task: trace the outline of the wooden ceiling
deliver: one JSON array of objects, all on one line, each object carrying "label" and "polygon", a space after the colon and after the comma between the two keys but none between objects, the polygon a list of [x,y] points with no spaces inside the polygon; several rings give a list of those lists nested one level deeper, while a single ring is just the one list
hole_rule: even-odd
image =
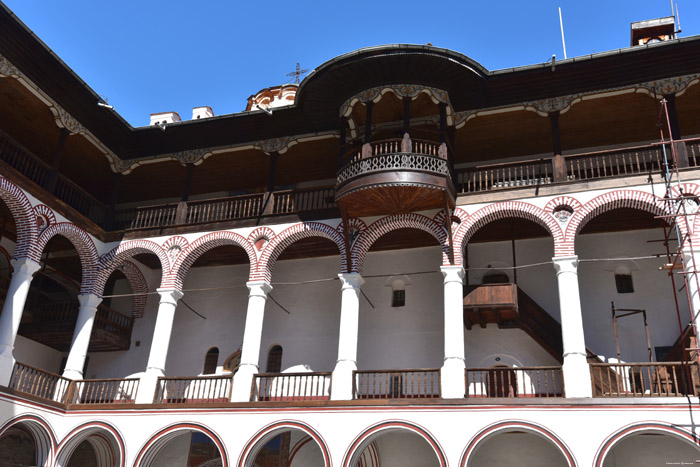
[{"label": "wooden ceiling", "polygon": [[676,106],[681,134],[683,136],[700,134],[700,82],[687,89],[685,93],[676,98]]}]

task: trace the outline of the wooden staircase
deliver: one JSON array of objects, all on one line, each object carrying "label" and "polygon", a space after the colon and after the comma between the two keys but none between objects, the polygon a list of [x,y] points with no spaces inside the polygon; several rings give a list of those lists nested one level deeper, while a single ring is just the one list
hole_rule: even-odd
[{"label": "wooden staircase", "polygon": [[[515,284],[511,283],[498,283],[496,284],[485,284],[465,287],[465,294],[463,302],[464,310],[464,322],[467,329],[471,329],[474,324],[478,324],[484,328],[489,323],[498,324],[499,328],[519,328],[523,330],[560,363],[563,361],[563,347],[561,333],[561,325],[534,300]],[[593,352],[587,349],[588,358],[589,362],[602,362]]]}]

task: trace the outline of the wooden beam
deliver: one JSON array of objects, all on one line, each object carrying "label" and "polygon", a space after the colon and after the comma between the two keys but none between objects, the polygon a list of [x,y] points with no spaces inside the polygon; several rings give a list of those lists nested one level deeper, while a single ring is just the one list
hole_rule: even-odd
[{"label": "wooden beam", "polygon": [[349,273],[351,272],[351,261],[350,254],[351,246],[349,236],[349,220],[346,209],[340,209],[343,226],[343,232],[344,240],[346,251],[347,264],[346,265],[346,272]]},{"label": "wooden beam", "polygon": [[450,264],[453,265],[455,264],[454,252],[453,243],[453,237],[451,223],[451,216],[449,206],[447,191],[443,191],[443,195],[445,215],[445,222],[448,233],[448,240],[447,240],[449,247],[449,255]]}]

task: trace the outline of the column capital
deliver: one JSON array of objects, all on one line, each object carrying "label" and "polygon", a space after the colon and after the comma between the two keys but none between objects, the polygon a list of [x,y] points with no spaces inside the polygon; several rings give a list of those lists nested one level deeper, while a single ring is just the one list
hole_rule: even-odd
[{"label": "column capital", "polygon": [[564,273],[572,273],[577,274],[578,260],[577,254],[572,256],[562,257],[556,257],[552,258],[553,264],[557,275]]},{"label": "column capital", "polygon": [[13,268],[13,274],[25,275],[28,276],[33,277],[34,274],[41,269],[41,264],[29,258],[23,258],[11,259],[10,262]]},{"label": "column capital", "polygon": [[251,281],[246,283],[249,290],[249,297],[259,296],[266,299],[268,294],[273,288],[269,282],[265,281]]},{"label": "column capital", "polygon": [[462,285],[465,275],[465,269],[461,266],[450,265],[448,266],[441,266],[440,270],[444,277],[444,283],[454,282],[458,282]]},{"label": "column capital", "polygon": [[365,282],[364,278],[358,273],[343,273],[337,274],[342,284],[342,290],[351,289],[358,290]]},{"label": "column capital", "polygon": [[102,301],[102,297],[92,293],[86,294],[81,294],[77,296],[81,309],[83,307],[96,308]]},{"label": "column capital", "polygon": [[178,301],[184,294],[183,292],[177,289],[167,288],[158,288],[156,291],[160,294],[160,303],[169,303],[173,305],[176,305]]}]

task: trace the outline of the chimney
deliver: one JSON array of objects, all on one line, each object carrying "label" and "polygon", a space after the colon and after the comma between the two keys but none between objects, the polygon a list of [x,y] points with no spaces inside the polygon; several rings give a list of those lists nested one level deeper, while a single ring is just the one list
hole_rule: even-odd
[{"label": "chimney", "polygon": [[671,40],[676,38],[676,25],[674,16],[669,16],[650,20],[635,22],[631,23],[631,46],[644,45]]},{"label": "chimney", "polygon": [[212,108],[208,106],[202,106],[198,107],[194,107],[192,113],[192,120],[202,119],[207,118],[214,117],[214,114]]},{"label": "chimney", "polygon": [[150,125],[163,124],[168,124],[182,121],[181,120],[179,114],[176,112],[163,112],[157,113],[150,114]]}]

